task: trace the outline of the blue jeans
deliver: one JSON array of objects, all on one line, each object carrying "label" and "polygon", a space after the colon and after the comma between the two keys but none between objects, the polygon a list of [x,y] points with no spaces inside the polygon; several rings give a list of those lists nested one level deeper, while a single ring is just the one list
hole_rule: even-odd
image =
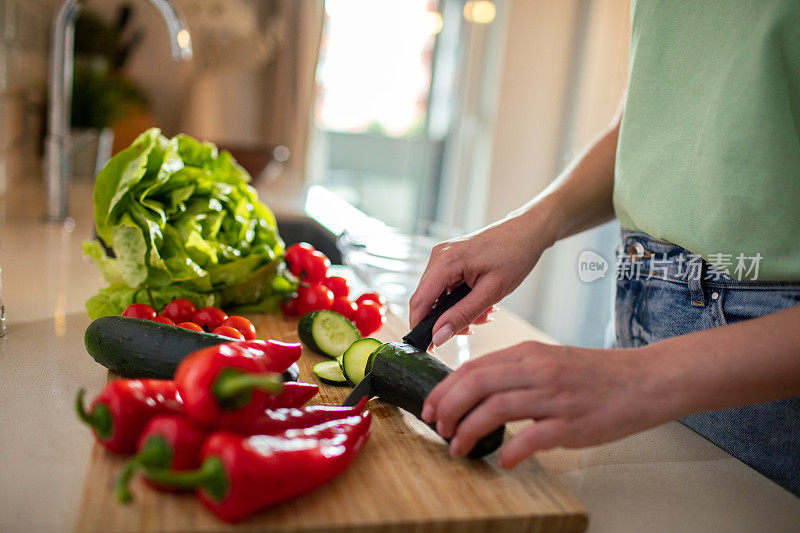
[{"label": "blue jeans", "polygon": [[[681,247],[655,239],[645,234],[622,230],[622,242],[617,257],[616,314],[616,346],[627,348],[644,346],[664,339],[767,315],[800,304],[800,282],[740,281],[718,270]],[[679,420],[685,425],[794,494],[800,496],[800,397],[738,408],[694,414]]]}]

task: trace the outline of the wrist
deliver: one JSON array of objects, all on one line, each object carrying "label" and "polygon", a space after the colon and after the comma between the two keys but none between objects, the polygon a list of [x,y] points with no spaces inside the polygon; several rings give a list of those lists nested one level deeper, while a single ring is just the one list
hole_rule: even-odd
[{"label": "wrist", "polygon": [[555,195],[547,195],[536,199],[529,204],[510,213],[501,222],[518,226],[520,231],[529,238],[531,245],[542,251],[553,246],[562,236],[564,229],[564,214]]},{"label": "wrist", "polygon": [[647,396],[652,399],[654,414],[664,420],[673,420],[692,413],[697,410],[694,406],[696,400],[693,396],[693,372],[688,368],[687,361],[670,348],[669,343],[660,342],[635,350],[641,351],[640,355],[645,363],[646,370],[643,381]]}]

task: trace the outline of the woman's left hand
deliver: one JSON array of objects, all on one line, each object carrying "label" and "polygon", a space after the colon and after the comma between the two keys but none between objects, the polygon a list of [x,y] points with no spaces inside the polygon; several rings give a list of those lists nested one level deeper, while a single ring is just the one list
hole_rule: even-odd
[{"label": "woman's left hand", "polygon": [[655,360],[642,349],[588,349],[544,344],[528,341],[465,363],[436,386],[425,401],[422,417],[428,422],[436,422],[437,431],[445,438],[452,438],[450,451],[455,455],[465,456],[478,440],[504,423],[517,420],[532,419],[536,422],[524,428],[504,444],[500,450],[499,463],[502,468],[512,468],[536,451],[557,447],[584,447],[611,441],[673,419],[674,405],[664,370],[655,368]]}]

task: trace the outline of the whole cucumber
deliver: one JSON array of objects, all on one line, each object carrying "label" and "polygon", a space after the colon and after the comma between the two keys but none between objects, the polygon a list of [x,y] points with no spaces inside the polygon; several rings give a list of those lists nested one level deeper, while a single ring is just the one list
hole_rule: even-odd
[{"label": "whole cucumber", "polygon": [[[232,341],[235,339],[209,333],[194,331],[148,320],[118,316],[105,316],[94,321],[87,327],[84,338],[85,346],[89,354],[101,365],[127,378],[148,378],[171,379],[179,363],[189,354],[200,349]],[[300,368],[295,364],[282,374],[285,382],[297,380]]]},{"label": "whole cucumber", "polygon": [[[422,406],[430,391],[452,371],[448,366],[430,355],[407,344],[394,342],[385,344],[371,354],[366,370],[372,372],[372,381],[375,394],[385,401],[406,410],[421,420]],[[467,456],[471,458],[480,458],[496,450],[502,443],[506,425],[502,425],[491,433],[479,440]]]}]

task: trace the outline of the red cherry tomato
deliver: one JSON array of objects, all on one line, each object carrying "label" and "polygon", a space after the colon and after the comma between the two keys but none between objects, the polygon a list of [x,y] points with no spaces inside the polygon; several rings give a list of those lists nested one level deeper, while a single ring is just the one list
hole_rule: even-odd
[{"label": "red cherry tomato", "polygon": [[281,308],[286,316],[298,316],[298,308],[297,310],[298,301],[297,297],[293,297],[285,301],[281,302]]},{"label": "red cherry tomato", "polygon": [[320,283],[314,283],[307,287],[301,287],[298,291],[298,301],[297,306],[298,314],[302,316],[310,312],[319,310],[332,309],[334,298],[332,291]]},{"label": "red cherry tomato", "polygon": [[204,331],[202,327],[192,322],[182,322],[175,325],[182,328],[200,332]]},{"label": "red cherry tomato", "polygon": [[197,311],[195,306],[189,299],[175,299],[165,306],[162,311],[161,315],[172,320],[175,323],[191,321]]},{"label": "red cherry tomato", "polygon": [[333,305],[332,310],[344,316],[350,320],[354,322],[357,309],[357,305],[346,297],[335,297]]},{"label": "red cherry tomato", "polygon": [[156,318],[157,314],[153,307],[145,304],[135,303],[130,305],[122,312],[122,316],[149,320],[153,320]]},{"label": "red cherry tomato", "polygon": [[329,288],[333,292],[335,297],[347,297],[349,294],[349,288],[346,279],[342,277],[336,276],[332,276],[326,278],[322,283]]},{"label": "red cherry tomato", "polygon": [[234,328],[230,326],[219,326],[212,331],[213,334],[215,334],[231,338],[238,340],[245,340],[244,335],[239,330]]},{"label": "red cherry tomato", "polygon": [[358,307],[355,317],[355,323],[362,336],[367,336],[378,330],[385,323],[386,319],[384,313],[382,312],[380,304],[373,301],[363,301]]},{"label": "red cherry tomato", "polygon": [[158,322],[170,325],[176,325],[174,321],[171,319],[167,317],[163,316],[157,316],[153,321]]},{"label": "red cherry tomato", "polygon": [[323,282],[327,276],[327,270],[330,265],[330,261],[325,255],[317,251],[315,251],[302,257],[300,262],[302,271],[301,276],[305,278],[308,282]]},{"label": "red cherry tomato", "polygon": [[302,270],[301,260],[304,256],[309,255],[315,251],[314,247],[307,243],[303,242],[301,243],[293,244],[287,248],[285,256],[290,272],[296,276],[300,277]]},{"label": "red cherry tomato", "polygon": [[192,320],[191,321],[204,328],[208,331],[212,331],[221,325],[223,321],[227,319],[228,315],[222,310],[216,307],[204,307],[196,312]]},{"label": "red cherry tomato", "polygon": [[355,301],[358,306],[363,302],[370,301],[378,303],[382,306],[386,306],[386,301],[384,297],[374,292],[370,292],[360,295]]},{"label": "red cherry tomato", "polygon": [[245,340],[251,340],[256,338],[256,330],[251,321],[241,316],[230,316],[224,321],[222,323],[221,327],[230,327],[239,331]]}]

